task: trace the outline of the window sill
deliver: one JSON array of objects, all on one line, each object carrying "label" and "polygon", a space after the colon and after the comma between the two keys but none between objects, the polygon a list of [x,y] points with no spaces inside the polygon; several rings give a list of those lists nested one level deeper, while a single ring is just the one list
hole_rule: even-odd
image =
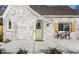
[{"label": "window sill", "polygon": [[11,32],[13,30],[11,29],[7,29],[8,32]]}]

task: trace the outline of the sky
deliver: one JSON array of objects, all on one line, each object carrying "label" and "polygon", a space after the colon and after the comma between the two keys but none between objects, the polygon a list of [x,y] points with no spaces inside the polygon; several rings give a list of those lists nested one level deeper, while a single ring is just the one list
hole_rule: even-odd
[{"label": "sky", "polygon": [[74,9],[78,6],[74,6],[70,5],[69,7],[73,8]]},{"label": "sky", "polygon": [[72,7],[70,8],[75,9],[77,7],[79,7],[79,5],[69,5],[69,7]]}]

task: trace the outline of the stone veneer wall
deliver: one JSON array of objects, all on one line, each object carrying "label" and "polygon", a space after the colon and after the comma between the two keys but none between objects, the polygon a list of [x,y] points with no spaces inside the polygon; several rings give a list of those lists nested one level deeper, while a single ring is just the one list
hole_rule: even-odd
[{"label": "stone veneer wall", "polygon": [[[45,41],[37,42],[36,41],[36,45],[42,46],[39,44],[43,44],[46,40],[52,40],[53,36],[53,26],[51,25],[53,25],[52,21],[45,19],[41,16],[40,15],[35,13],[34,15],[34,11],[30,11],[33,9],[30,10],[30,8],[29,10],[27,6],[12,6],[8,12],[5,18],[4,19],[3,23],[4,23],[3,27],[4,25],[4,39],[5,39],[9,37],[12,41],[12,42],[6,44],[5,49],[6,47],[7,51],[15,51],[20,48],[25,48],[30,50],[31,53],[34,49],[34,41],[35,35],[34,37],[35,30],[35,26],[36,20],[42,20],[43,22],[43,40]],[[8,23],[6,22],[11,21],[12,23],[12,30],[8,30],[6,25],[8,25]],[[38,51],[38,49],[42,48],[41,47],[35,50]],[[42,47],[44,47],[43,45]],[[48,24],[50,25],[47,25]]]},{"label": "stone veneer wall", "polygon": [[[47,26],[47,23],[50,23],[45,20],[42,19],[44,18],[39,17],[31,12],[26,6],[12,6],[7,14],[6,18],[4,20],[4,37],[8,37],[14,40],[17,39],[25,39],[29,40],[30,39],[34,39],[34,29],[36,28],[34,28],[36,20],[42,20],[43,21],[43,25],[44,31],[43,29],[44,34],[43,32],[44,36],[44,38],[47,37],[52,38],[51,37],[52,34],[51,33],[50,27],[52,30],[53,31],[52,23],[48,25],[50,26]],[[8,25],[8,21],[11,21],[12,23],[12,30],[8,30],[6,25]],[[46,40],[47,39],[49,38],[46,38]]]},{"label": "stone veneer wall", "polygon": [[[76,21],[75,22],[75,27],[76,31],[75,32],[71,32],[71,40],[79,40],[79,22],[78,24],[79,20],[79,16],[77,15],[68,15],[70,16],[66,15],[65,16],[55,15],[57,16],[53,15],[44,15],[44,17],[52,21],[53,23],[55,19],[59,21],[62,20],[64,20],[61,22],[65,21],[66,22],[70,22],[72,20]],[[57,17],[58,17],[58,18],[57,19]]]}]

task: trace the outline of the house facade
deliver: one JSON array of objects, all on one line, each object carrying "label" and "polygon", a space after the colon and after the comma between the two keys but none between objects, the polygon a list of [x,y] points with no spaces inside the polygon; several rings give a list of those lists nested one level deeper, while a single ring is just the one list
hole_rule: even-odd
[{"label": "house facade", "polygon": [[30,54],[32,52],[37,52],[41,50],[39,49],[44,49],[48,47],[53,47],[55,46],[51,43],[56,42],[53,40],[78,40],[79,38],[78,34],[79,35],[78,31],[79,33],[79,25],[78,27],[79,23],[78,25],[79,19],[79,12],[75,11],[70,8],[66,6],[56,7],[51,8],[49,7],[38,7],[34,8],[33,6],[17,5],[10,5],[12,6],[8,6],[5,11],[3,15],[3,42],[9,41],[11,42],[6,43],[6,47],[7,51],[13,51],[14,49],[14,52],[18,50],[18,48],[24,48],[28,50],[29,50]]}]

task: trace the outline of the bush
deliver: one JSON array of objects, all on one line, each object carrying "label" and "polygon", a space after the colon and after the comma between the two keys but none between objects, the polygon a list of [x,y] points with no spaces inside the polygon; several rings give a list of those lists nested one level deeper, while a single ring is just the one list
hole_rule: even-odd
[{"label": "bush", "polygon": [[18,52],[15,54],[27,54],[29,52],[24,49],[19,48]]},{"label": "bush", "polygon": [[0,54],[6,54],[7,53],[5,49],[0,49]]},{"label": "bush", "polygon": [[49,48],[50,52],[50,54],[62,54],[62,52],[56,48]]},{"label": "bush", "polygon": [[1,48],[0,50],[0,54],[3,54],[3,50]]}]

